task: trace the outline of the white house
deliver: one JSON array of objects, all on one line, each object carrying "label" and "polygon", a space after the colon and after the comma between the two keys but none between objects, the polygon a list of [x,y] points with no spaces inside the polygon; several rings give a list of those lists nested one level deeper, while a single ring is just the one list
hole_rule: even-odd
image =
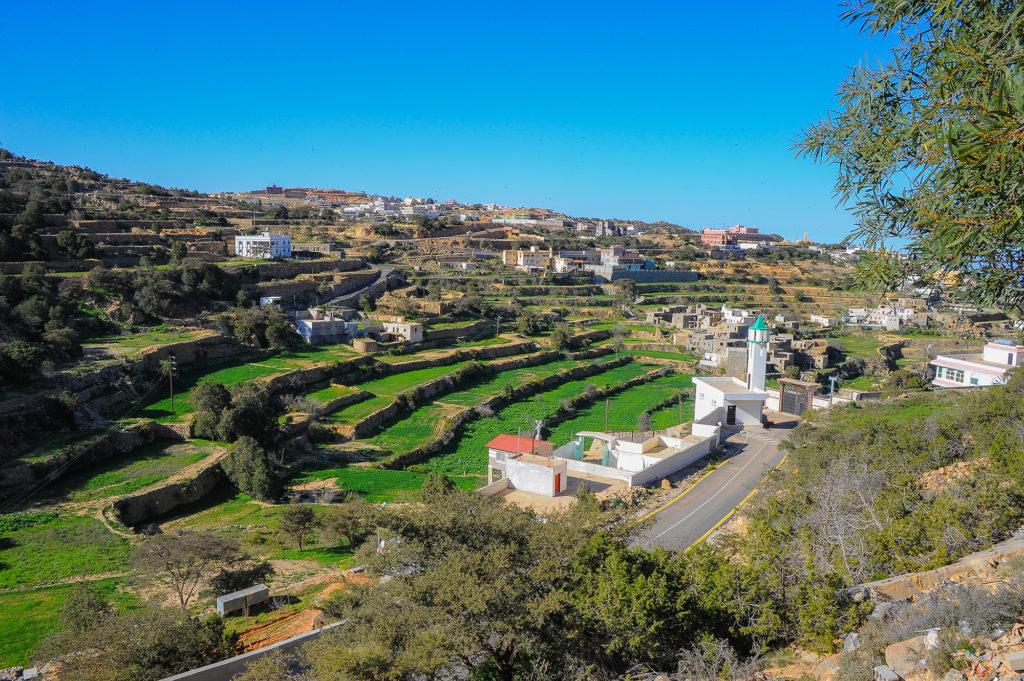
[{"label": "white house", "polygon": [[421,323],[398,322],[384,322],[383,325],[385,333],[393,334],[401,337],[408,342],[413,343],[423,342],[423,327]]},{"label": "white house", "polygon": [[235,254],[240,257],[269,259],[274,258],[285,258],[291,256],[291,237],[277,234],[268,231],[257,235],[235,235]]},{"label": "white house", "polygon": [[763,317],[759,316],[748,332],[746,380],[723,376],[692,378],[696,388],[694,415],[694,423],[705,423],[718,422],[724,425],[754,425],[762,423],[762,413],[768,394],[765,390],[765,380],[769,333]]},{"label": "white house", "polygon": [[983,353],[938,355],[930,364],[936,367],[936,375],[932,382],[936,386],[946,388],[998,385],[1005,382],[1007,371],[1024,363],[1024,345],[1016,345],[1010,341],[1001,339],[984,345]]}]

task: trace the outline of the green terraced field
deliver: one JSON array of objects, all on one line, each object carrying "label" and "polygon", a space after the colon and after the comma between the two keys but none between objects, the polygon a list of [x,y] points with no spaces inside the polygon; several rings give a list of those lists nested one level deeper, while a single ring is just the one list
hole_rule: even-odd
[{"label": "green terraced field", "polygon": [[168,330],[164,328],[155,328],[149,331],[134,334],[99,338],[92,338],[82,343],[83,347],[102,347],[118,355],[131,354],[148,347],[192,340],[206,333],[205,331],[187,330]]},{"label": "green terraced field", "polygon": [[[31,664],[30,654],[37,644],[58,627],[61,606],[74,585],[69,583],[49,587],[16,592],[0,592],[0,669],[17,665],[27,667]],[[122,580],[114,578],[90,582],[106,597],[122,607],[131,607],[136,602],[133,597],[114,591]]]},{"label": "green terraced field", "polygon": [[[333,478],[337,478],[337,486],[341,489],[354,491],[367,500],[374,503],[417,499],[419,490],[426,477],[425,473],[354,466],[307,471],[292,480],[293,483],[299,483]],[[455,484],[464,489],[475,489],[483,484],[483,478],[476,476],[460,476],[451,478]]]},{"label": "green terraced field", "polygon": [[156,442],[119,456],[107,459],[83,474],[61,482],[52,493],[61,498],[73,501],[84,501],[101,498],[125,495],[147,486],[164,480],[186,467],[202,460],[214,452],[218,446],[213,443],[201,440],[191,440],[185,443]]},{"label": "green terraced field", "polygon": [[307,397],[311,398],[323,404],[343,396],[356,392],[358,388],[350,386],[345,386],[333,384],[319,390],[307,394]]},{"label": "green terraced field", "polygon": [[128,567],[129,544],[127,540],[108,531],[100,521],[92,517],[63,515],[52,513],[18,513],[0,518],[0,536],[11,544],[3,550],[0,574],[0,589],[38,585],[67,578],[123,571]]},{"label": "green terraced field", "polygon": [[215,381],[230,386],[250,380],[272,376],[286,371],[258,362],[237,365],[206,372],[183,371],[174,381],[175,394],[173,412],[171,407],[167,384],[165,380],[156,395],[151,398],[135,416],[154,419],[159,422],[174,420],[193,411],[188,399],[191,388],[201,381]]},{"label": "green terraced field", "polygon": [[557,411],[562,399],[568,399],[582,393],[589,384],[597,386],[616,385],[654,369],[654,365],[634,362],[588,378],[569,382],[540,395],[508,406],[500,411],[492,418],[477,420],[467,425],[455,451],[432,459],[426,464],[433,470],[447,474],[478,473],[486,468],[486,444],[501,433],[516,433],[519,427],[525,432],[532,431],[534,419],[544,419]]},{"label": "green terraced field", "polygon": [[[632,388],[611,398],[608,411],[609,415],[608,426],[609,430],[635,430],[637,418],[644,411],[681,390],[693,388],[692,377],[687,374],[675,374]],[[567,443],[576,432],[583,430],[603,431],[605,427],[605,404],[602,402],[580,410],[575,418],[559,424],[548,438],[556,447]],[[684,417],[691,421],[693,412],[684,403]],[[671,417],[662,416],[658,418],[671,420]]]},{"label": "green terraced field", "polygon": [[379,379],[360,384],[359,389],[368,391],[376,395],[384,395],[395,396],[411,388],[456,371],[467,363],[463,362],[458,364],[426,368],[417,370],[398,373]]},{"label": "green terraced field", "polygon": [[377,396],[345,407],[331,414],[329,419],[333,422],[346,425],[352,425],[369,415],[385,407],[393,402],[395,398],[388,396]]}]

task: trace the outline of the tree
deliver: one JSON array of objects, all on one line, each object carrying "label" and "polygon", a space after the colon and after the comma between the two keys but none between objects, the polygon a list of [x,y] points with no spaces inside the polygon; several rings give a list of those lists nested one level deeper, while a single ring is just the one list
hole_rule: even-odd
[{"label": "tree", "polygon": [[532,513],[472,492],[455,490],[421,506],[381,510],[379,521],[385,530],[402,538],[368,560],[368,570],[376,576],[388,574],[392,578],[368,588],[358,584],[344,594],[337,593],[323,605],[326,613],[349,621],[316,641],[309,657],[315,677],[337,679],[473,678],[512,679],[534,667],[533,652],[563,639],[557,626],[569,603],[568,586],[573,580],[572,558],[604,522],[614,522],[616,516],[603,513],[591,494],[564,512],[548,515],[544,524]]},{"label": "tree", "polygon": [[616,290],[614,303],[617,308],[622,311],[628,311],[637,299],[636,284],[632,279],[621,279],[613,283]]},{"label": "tree", "polygon": [[890,288],[915,269],[927,276],[957,274],[970,281],[969,293],[981,300],[1024,306],[1024,216],[1019,209],[1024,191],[1024,138],[1019,132],[1024,119],[1024,90],[1021,86],[1019,36],[1024,34],[1024,16],[1018,3],[970,2],[941,3],[853,0],[843,18],[860,25],[863,33],[887,35],[895,44],[888,62],[875,68],[855,67],[839,89],[840,109],[803,131],[796,147],[800,153],[837,166],[836,194],[843,203],[851,204],[859,222],[850,237],[872,248],[905,239],[911,258],[905,262],[886,251],[867,257],[859,271],[862,282]]},{"label": "tree", "polygon": [[421,500],[426,503],[434,502],[442,499],[453,492],[457,487],[447,476],[434,472],[430,472],[427,476],[421,488],[420,493]]},{"label": "tree", "polygon": [[652,423],[652,417],[650,411],[643,411],[637,418],[637,431],[642,433],[650,430]]},{"label": "tree", "polygon": [[565,326],[560,324],[553,329],[549,337],[553,347],[557,350],[563,350],[569,348],[571,345],[572,337],[570,331]]},{"label": "tree", "polygon": [[344,539],[350,550],[354,551],[364,542],[371,532],[370,523],[373,507],[360,498],[340,505],[332,506],[322,518],[321,523],[322,533],[327,540],[337,543]]},{"label": "tree", "polygon": [[182,611],[186,610],[189,602],[198,591],[201,584],[215,566],[238,560],[242,554],[237,543],[208,532],[192,532],[179,535],[162,534],[149,538],[137,547],[135,553],[135,562],[140,569],[154,579],[170,587],[178,598]]},{"label": "tree", "polygon": [[299,552],[303,549],[303,544],[318,524],[316,516],[311,506],[304,504],[286,505],[278,515],[278,530],[297,544]]},{"label": "tree", "polygon": [[176,610],[148,606],[132,611],[94,610],[93,618],[62,630],[44,641],[34,655],[36,660],[59,663],[61,677],[81,681],[154,681],[223,659],[235,653],[237,636],[225,635],[223,620],[215,614],[203,621]]},{"label": "tree", "polygon": [[78,583],[72,588],[64,602],[61,606],[59,619],[61,632],[72,636],[79,635],[84,632],[98,620],[111,611],[110,606],[96,587],[87,583]]},{"label": "tree", "polygon": [[617,355],[625,350],[625,337],[627,332],[625,328],[621,326],[616,326],[612,332],[612,336],[611,347]]},{"label": "tree", "polygon": [[267,453],[257,440],[249,436],[242,436],[235,443],[221,465],[231,482],[240,490],[256,498],[266,501],[274,501],[280,498],[282,491],[282,485],[274,470]]},{"label": "tree", "polygon": [[172,262],[179,263],[187,256],[187,247],[183,241],[175,241],[170,248],[170,254]]},{"label": "tree", "polygon": [[227,388],[221,383],[213,381],[200,381],[190,392],[189,400],[195,412],[211,411],[219,414],[231,404],[231,395]]}]

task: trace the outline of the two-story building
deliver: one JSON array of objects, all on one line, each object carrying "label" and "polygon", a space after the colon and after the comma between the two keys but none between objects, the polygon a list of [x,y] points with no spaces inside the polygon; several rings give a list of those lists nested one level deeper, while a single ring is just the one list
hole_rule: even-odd
[{"label": "two-story building", "polygon": [[238,257],[267,259],[278,258],[286,258],[291,256],[291,237],[267,231],[256,235],[235,235],[235,253]]}]

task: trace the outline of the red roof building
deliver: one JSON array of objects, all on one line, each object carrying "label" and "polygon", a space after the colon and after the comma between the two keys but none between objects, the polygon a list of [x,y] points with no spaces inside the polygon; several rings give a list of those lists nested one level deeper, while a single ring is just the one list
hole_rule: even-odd
[{"label": "red roof building", "polygon": [[516,454],[545,453],[550,454],[553,448],[552,443],[543,440],[539,440],[529,437],[507,434],[501,434],[487,444],[488,449],[507,453]]}]

